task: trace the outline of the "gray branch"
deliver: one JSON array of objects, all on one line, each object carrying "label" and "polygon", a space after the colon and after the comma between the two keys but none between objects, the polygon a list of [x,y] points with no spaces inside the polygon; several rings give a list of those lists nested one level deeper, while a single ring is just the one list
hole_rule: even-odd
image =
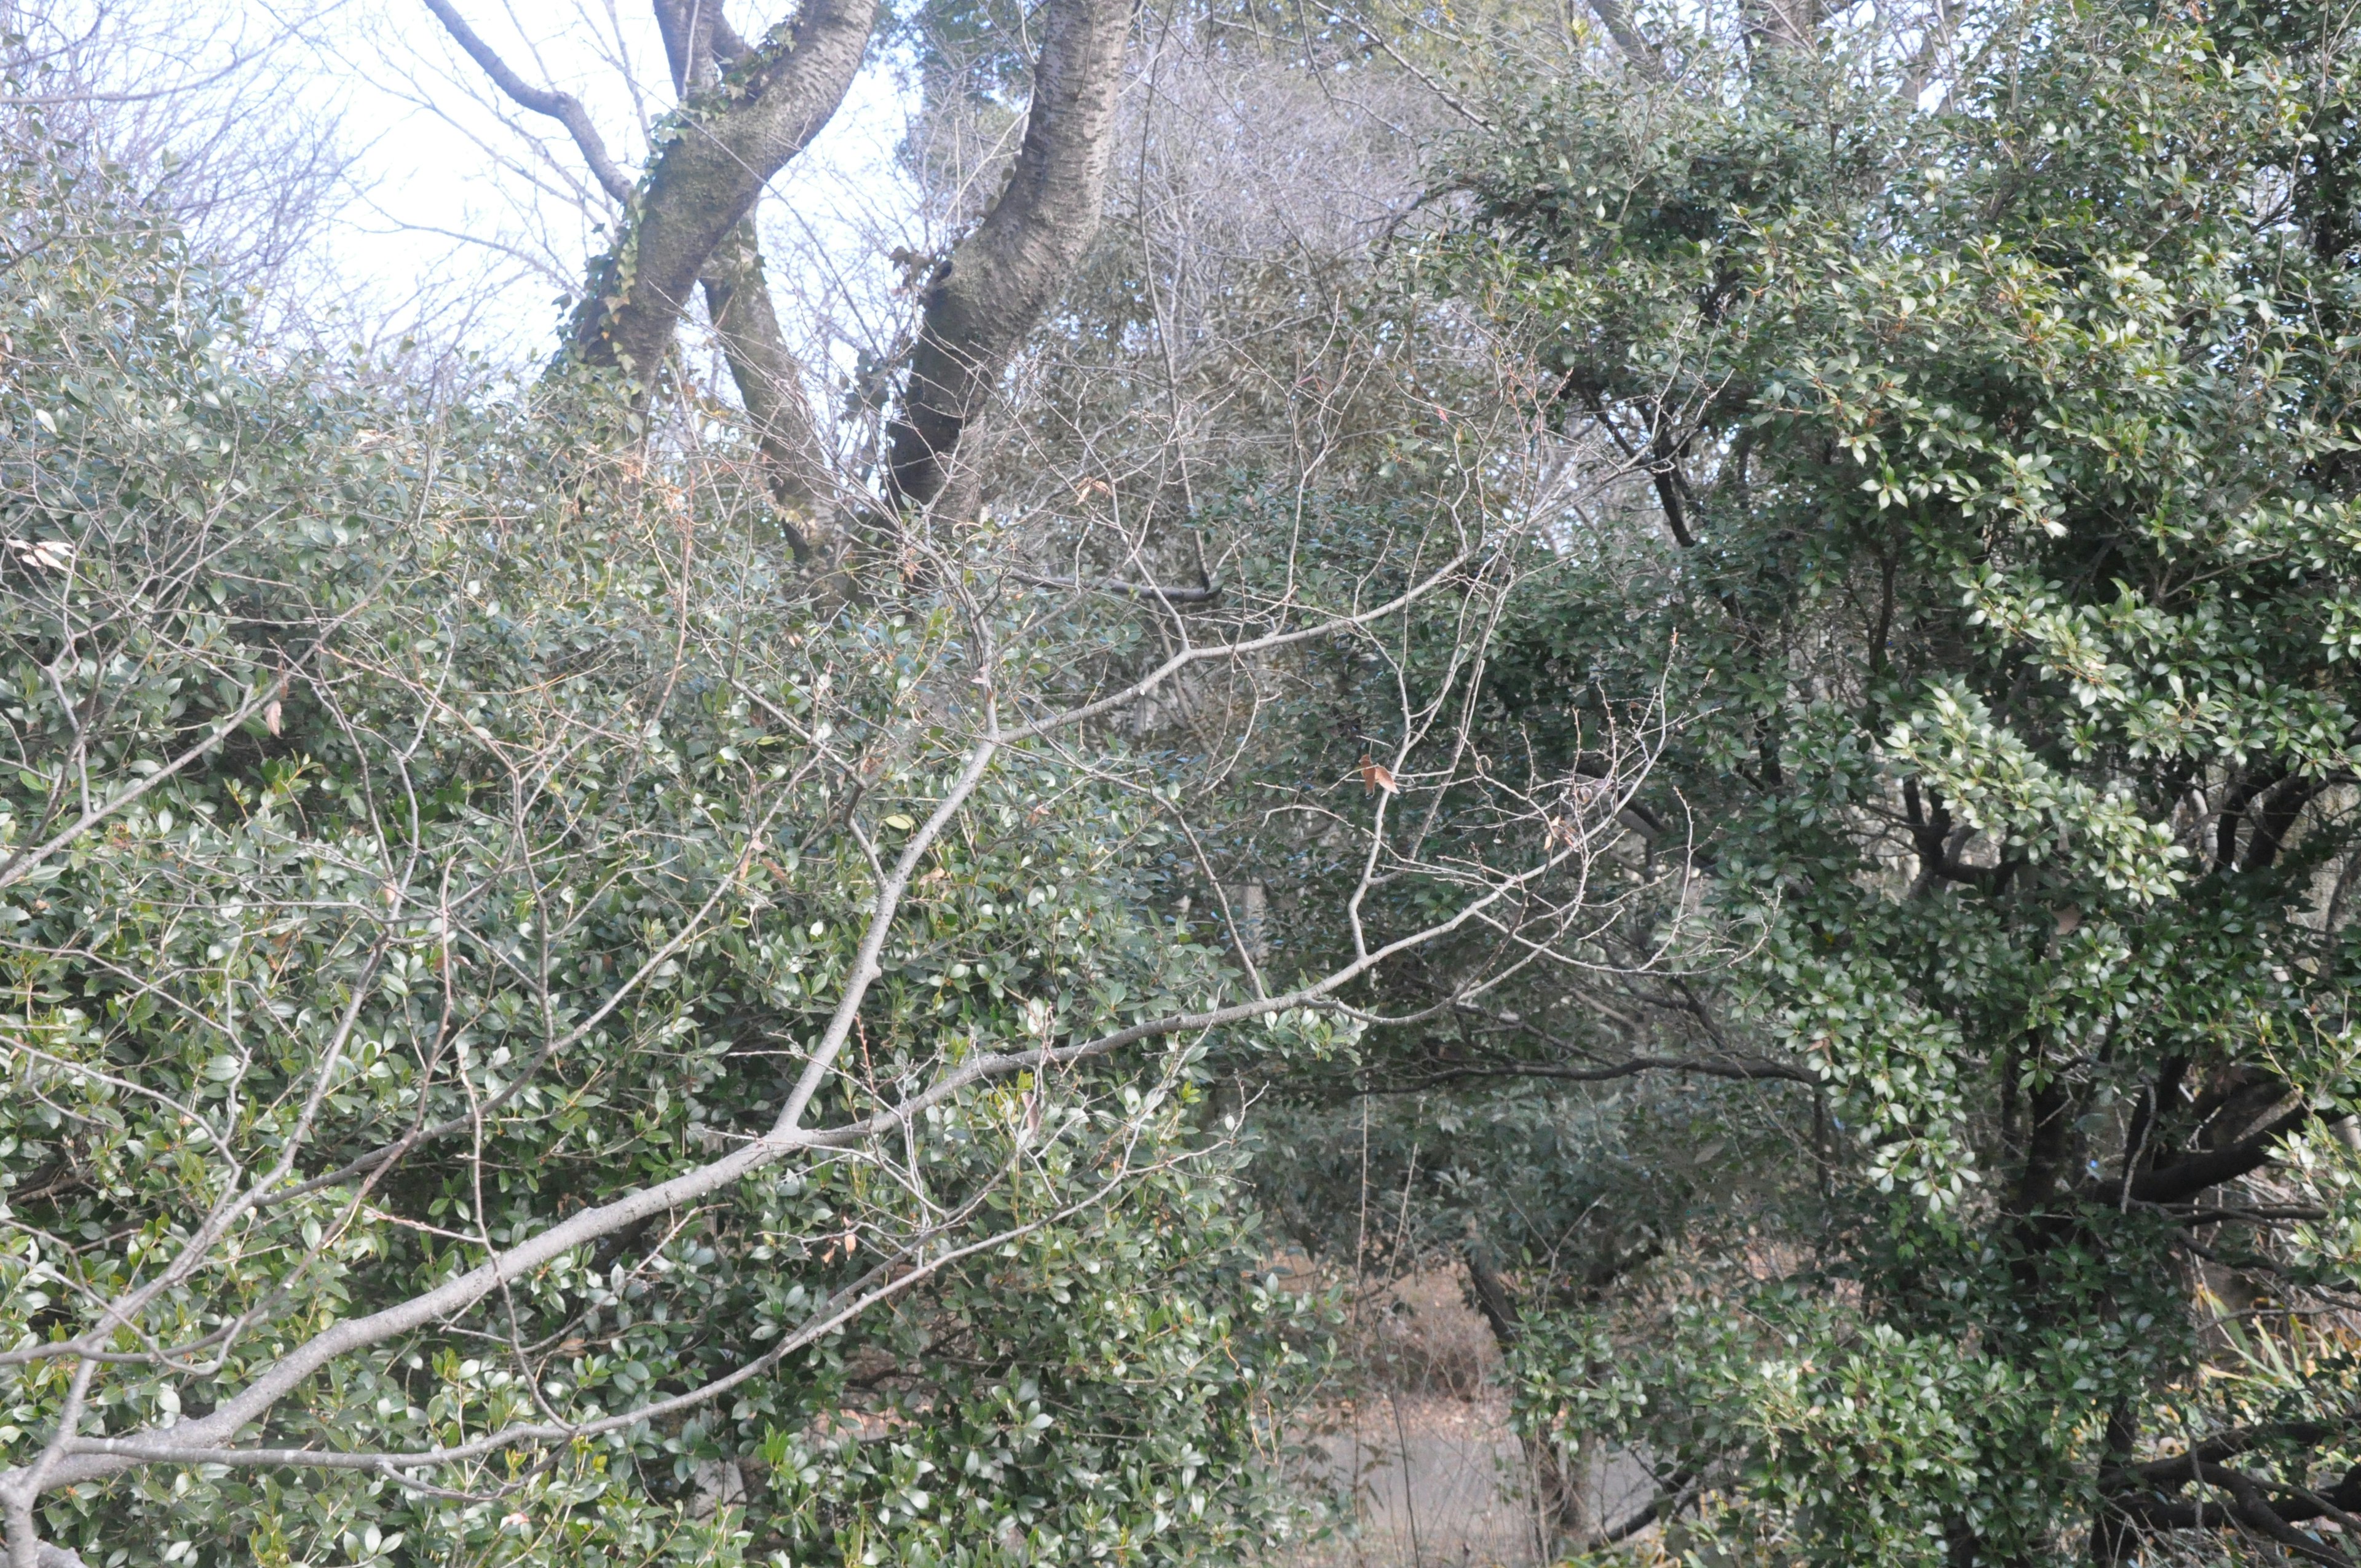
[{"label": "gray branch", "polygon": [[613,161],[580,101],[571,94],[530,84],[518,76],[445,0],[424,0],[425,5],[462,49],[471,57],[502,93],[529,111],[555,119],[568,132],[598,182],[617,203],[629,204],[632,184]]}]

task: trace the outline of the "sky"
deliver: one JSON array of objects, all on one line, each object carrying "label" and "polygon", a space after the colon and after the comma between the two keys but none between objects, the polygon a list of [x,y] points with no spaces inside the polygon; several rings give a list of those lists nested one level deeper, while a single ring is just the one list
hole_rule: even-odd
[{"label": "sky", "polygon": [[[506,101],[418,0],[0,0],[0,32],[27,35],[26,50],[98,98],[117,138],[191,159],[222,197],[195,226],[228,251],[269,258],[251,269],[319,320],[380,345],[410,330],[436,342],[456,340],[500,367],[529,365],[555,347],[563,296],[603,242],[611,207],[562,128]],[[917,192],[895,158],[911,99],[903,74],[889,61],[865,70],[830,125],[771,185],[759,214],[783,323],[810,363],[849,372],[861,346],[888,342],[901,309],[894,247],[925,248]],[[616,161],[636,173],[650,126],[671,104],[670,83],[648,0],[452,0],[519,76],[581,98]],[[274,225],[263,218],[286,170],[335,168],[336,179],[313,181],[314,199]],[[750,37],[779,18],[752,8],[789,0],[734,0],[730,21]]]}]

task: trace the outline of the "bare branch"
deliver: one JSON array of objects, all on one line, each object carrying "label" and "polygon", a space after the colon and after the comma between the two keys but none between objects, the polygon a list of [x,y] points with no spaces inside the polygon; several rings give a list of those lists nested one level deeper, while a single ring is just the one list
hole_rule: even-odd
[{"label": "bare branch", "polygon": [[619,204],[629,204],[632,194],[631,182],[613,161],[581,102],[572,94],[551,89],[535,87],[521,79],[459,15],[449,0],[423,0],[448,33],[503,93],[525,109],[556,120],[572,138],[601,188]]}]

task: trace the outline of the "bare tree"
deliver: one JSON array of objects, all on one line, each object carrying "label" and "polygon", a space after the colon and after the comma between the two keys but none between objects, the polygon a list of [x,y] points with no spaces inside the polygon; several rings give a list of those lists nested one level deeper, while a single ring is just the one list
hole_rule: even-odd
[{"label": "bare tree", "polygon": [[333,117],[309,105],[301,89],[302,65],[290,45],[308,18],[302,7],[283,18],[244,17],[229,28],[140,8],[82,7],[52,0],[0,0],[0,123],[21,138],[44,131],[132,184],[137,203],[181,225],[222,275],[267,298],[281,332],[334,317],[317,297],[345,292],[318,263],[322,231],[352,200],[350,146]]}]

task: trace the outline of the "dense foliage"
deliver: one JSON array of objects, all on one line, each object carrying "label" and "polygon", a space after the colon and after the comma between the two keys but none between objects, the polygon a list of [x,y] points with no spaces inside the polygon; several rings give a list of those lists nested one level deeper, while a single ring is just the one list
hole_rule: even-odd
[{"label": "dense foliage", "polygon": [[[1651,781],[1663,816],[1693,811],[1715,906],[1763,936],[1693,1013],[1817,1081],[1756,1166],[1703,1206],[1680,1162],[1646,1170],[1657,1239],[1613,1265],[1664,1258],[1605,1302],[1579,1269],[1535,1267],[1528,1282],[1571,1309],[1524,1335],[1517,1373],[1531,1418],[1571,1443],[1627,1443],[1654,1462],[1691,1540],[1737,1562],[2012,1563],[2230,1552],[2237,1535],[2337,1563],[2353,1480],[2356,1373],[2341,1317],[2360,1280],[2347,897],[2355,821],[2355,644],[2361,560],[2353,479],[2355,273],[2346,144],[2356,85],[2348,47],[2324,19],[2289,39],[2101,8],[1992,27],[1939,111],[1920,112],[1870,60],[1761,59],[1730,95],[1575,82],[1535,101],[1473,179],[1485,218],[1466,252],[1467,286],[1541,344],[1563,420],[1625,466],[1631,532],[1588,543],[1597,570],[1529,621],[1498,685],[1502,725],[1546,741],[1581,717],[1563,693],[1667,671],[1681,736]],[[1707,1223],[1755,1184],[1741,1224]]]},{"label": "dense foliage", "polygon": [[[885,1122],[595,1238],[304,1376],[234,1433],[241,1447],[363,1455],[461,1450],[443,1465],[156,1463],[40,1497],[38,1531],[93,1563],[1191,1561],[1269,1529],[1270,1411],[1295,1356],[1279,1338],[1305,1308],[1272,1290],[1186,1035],[914,1099],[962,1061],[1089,1037],[1223,992],[1222,963],[1146,897],[1167,829],[1123,758],[1017,741],[975,763],[979,704],[1039,712],[1081,679],[1060,645],[1123,640],[1028,602],[813,589],[743,504],[738,450],[624,439],[591,389],[552,383],[484,407],[413,408],[353,367],[276,358],[166,225],[146,220],[66,147],[27,141],[0,168],[0,536],[9,765],[1,782],[0,1474],[92,1463],[51,1440],[185,1429],[262,1383],[302,1344],[461,1277],[489,1253],[749,1148],[779,1113],[854,973],[884,882],[963,770],[981,769],[950,831],[928,840],[815,1123]],[[51,1354],[87,1332],[114,1360]]]},{"label": "dense foliage", "polygon": [[[1453,1259],[1501,1343],[1533,1480],[1568,1554],[1740,1564],[2355,1562],[2361,1523],[2361,1051],[2353,1028],[2361,637],[2361,75],[2333,15],[2102,5],[1951,13],[1942,39],[1835,17],[1809,39],[1699,19],[1617,70],[1578,27],[1554,67],[1504,91],[1553,29],[1503,7],[1503,52],[1454,76],[1440,28],[1360,30],[1352,71],[1460,90],[1438,200],[1373,246],[1353,201],[1278,214],[1226,187],[1268,167],[1211,144],[1252,92],[1378,179],[1427,122],[1369,131],[1247,44],[1257,7],[1219,7],[1129,136],[1138,176],[980,447],[990,508],[945,523],[850,499],[837,561],[785,553],[740,418],[683,373],[636,403],[565,367],[499,398],[433,406],[360,367],[276,355],[176,236],[68,147],[19,137],[0,175],[0,646],[10,748],[0,796],[0,1500],[92,1562],[1236,1562],[1286,1537],[1279,1459],[1323,1322],[1269,1277],[1280,1244],[1359,1274]],[[941,197],[1014,115],[1014,13],[930,6],[913,160]],[[1598,1518],[1589,1483],[1636,1462],[1658,1485],[1638,1513]],[[884,361],[864,362],[850,424],[891,403]],[[1345,22],[1294,21],[1308,58]]]}]

